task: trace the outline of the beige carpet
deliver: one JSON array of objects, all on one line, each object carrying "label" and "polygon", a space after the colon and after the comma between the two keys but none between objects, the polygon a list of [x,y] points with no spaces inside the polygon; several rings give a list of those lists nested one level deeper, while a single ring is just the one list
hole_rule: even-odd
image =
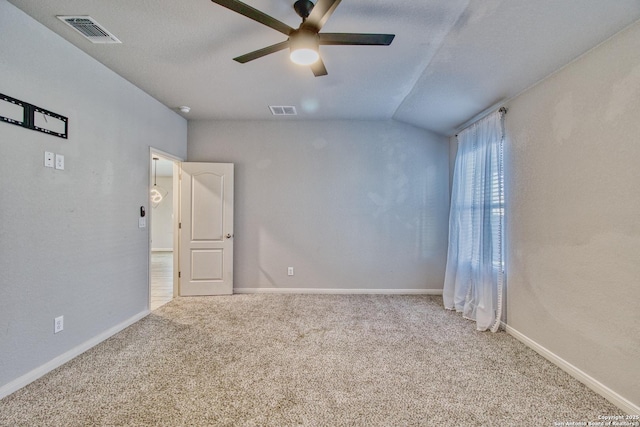
[{"label": "beige carpet", "polygon": [[441,297],[346,295],[238,295],[229,297],[178,298],[122,332],[0,402],[0,425],[5,426],[438,426],[554,426],[553,422],[597,421],[599,415],[621,414],[618,409],[505,333],[476,333],[473,323],[462,319],[458,314],[443,310]]}]

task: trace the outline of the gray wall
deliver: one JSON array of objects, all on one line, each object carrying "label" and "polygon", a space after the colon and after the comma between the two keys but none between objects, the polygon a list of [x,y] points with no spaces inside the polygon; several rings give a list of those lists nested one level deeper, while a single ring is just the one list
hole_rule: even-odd
[{"label": "gray wall", "polygon": [[[148,228],[138,229],[139,206],[148,207],[149,145],[178,156],[186,157],[186,121],[132,85],[25,15],[4,0],[0,0],[0,92],[67,116],[70,121],[69,139],[65,140],[0,122],[0,388],[63,354],[148,309]],[[66,170],[60,171],[43,167],[44,150],[65,155]],[[53,317],[64,315],[64,332],[53,335]]]},{"label": "gray wall", "polygon": [[[375,122],[333,121],[299,122],[189,121],[188,161],[235,162],[235,257],[234,274],[236,291],[251,289],[298,289],[415,290],[442,289],[447,244],[449,155],[447,139],[413,127],[395,122]],[[287,277],[287,266],[294,266],[295,276]]]},{"label": "gray wall", "polygon": [[640,49],[640,24],[636,24],[510,102],[506,123],[509,139],[506,152],[507,230],[508,322],[510,326],[629,400],[640,406]]}]

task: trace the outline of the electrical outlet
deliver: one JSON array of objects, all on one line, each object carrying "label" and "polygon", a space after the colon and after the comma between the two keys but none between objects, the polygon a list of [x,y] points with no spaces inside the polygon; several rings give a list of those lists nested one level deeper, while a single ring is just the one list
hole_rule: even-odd
[{"label": "electrical outlet", "polygon": [[64,329],[63,316],[59,316],[54,319],[54,333],[56,333],[60,332]]},{"label": "electrical outlet", "polygon": [[293,276],[294,274],[294,268],[292,267],[288,267],[288,276]]},{"label": "electrical outlet", "polygon": [[52,152],[46,152],[45,150],[44,157],[44,166],[46,167],[53,168],[54,166],[54,158],[55,154]]}]

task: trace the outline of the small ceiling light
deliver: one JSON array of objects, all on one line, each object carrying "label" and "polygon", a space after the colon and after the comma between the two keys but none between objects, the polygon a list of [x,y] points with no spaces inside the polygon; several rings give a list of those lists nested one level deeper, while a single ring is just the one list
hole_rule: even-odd
[{"label": "small ceiling light", "polygon": [[318,34],[310,31],[302,30],[297,30],[291,34],[289,38],[290,56],[291,61],[299,65],[310,65],[316,62],[320,57],[318,51],[319,43],[318,38]]},{"label": "small ceiling light", "polygon": [[299,65],[310,65],[316,62],[319,58],[319,53],[311,49],[298,49],[296,50],[292,50],[290,55],[290,59],[295,63]]},{"label": "small ceiling light", "polygon": [[179,107],[179,108],[181,112],[186,114],[190,112],[191,108],[187,106],[183,106]]}]

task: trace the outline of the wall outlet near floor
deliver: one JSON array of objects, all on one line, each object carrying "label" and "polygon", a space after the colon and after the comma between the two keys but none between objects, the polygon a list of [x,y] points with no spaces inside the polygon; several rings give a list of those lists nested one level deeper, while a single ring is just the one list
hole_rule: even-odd
[{"label": "wall outlet near floor", "polygon": [[64,323],[63,316],[59,316],[54,319],[54,334],[60,332],[64,329]]},{"label": "wall outlet near floor", "polygon": [[288,276],[293,276],[294,274],[294,268],[292,267],[288,267]]}]

